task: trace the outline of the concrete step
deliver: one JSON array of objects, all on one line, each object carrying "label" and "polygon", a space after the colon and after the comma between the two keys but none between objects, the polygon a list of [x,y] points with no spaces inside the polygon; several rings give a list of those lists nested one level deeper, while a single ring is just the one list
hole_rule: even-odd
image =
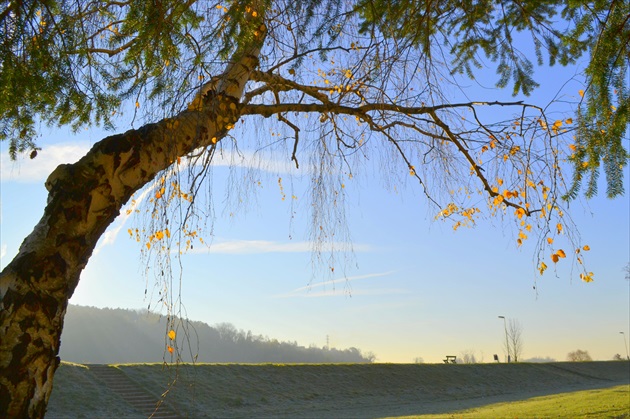
[{"label": "concrete step", "polygon": [[158,399],[154,396],[148,393],[121,371],[113,367],[105,365],[89,365],[90,371],[111,390],[116,393],[131,406],[140,412],[154,419],[178,419],[183,418],[163,402],[158,406]]}]

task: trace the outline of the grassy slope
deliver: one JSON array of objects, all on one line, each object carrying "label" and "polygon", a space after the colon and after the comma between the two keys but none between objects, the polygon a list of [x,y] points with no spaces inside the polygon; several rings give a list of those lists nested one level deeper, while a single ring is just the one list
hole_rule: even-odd
[{"label": "grassy slope", "polygon": [[425,415],[405,417],[405,419],[411,418],[424,419],[448,419],[452,418],[465,419],[490,418],[517,418],[521,419],[530,418],[630,418],[630,385],[624,385],[605,389],[580,391],[533,398],[527,400],[508,403],[498,403],[477,408],[437,415]]},{"label": "grassy slope", "polygon": [[[169,387],[175,377],[175,368],[165,368],[160,364],[119,365],[120,369],[149,392],[157,396],[169,389],[168,402],[188,417],[264,416],[287,417],[303,416],[320,417],[353,417],[397,416],[427,413],[445,413],[468,408],[475,408],[501,401],[509,401],[570,391],[594,388],[605,388],[630,383],[630,362],[594,362],[588,363],[445,365],[429,364],[398,364],[284,365],[271,364],[249,365],[215,365],[179,366],[176,385]],[[64,364],[59,369],[49,407],[49,417],[108,416],[135,417],[115,395],[91,378],[91,373],[85,368]],[[89,401],[89,407],[82,406],[76,400]]]},{"label": "grassy slope", "polygon": [[62,418],[74,418],[83,417],[87,418],[102,417],[133,417],[135,411],[116,394],[110,391],[104,384],[93,378],[87,367],[79,364],[63,362],[55,374],[54,388],[49,405],[47,417]]}]

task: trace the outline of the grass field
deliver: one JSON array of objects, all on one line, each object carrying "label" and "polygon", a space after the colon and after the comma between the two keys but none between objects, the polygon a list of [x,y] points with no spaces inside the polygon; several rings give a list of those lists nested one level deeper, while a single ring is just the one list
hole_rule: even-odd
[{"label": "grass field", "polygon": [[579,391],[532,398],[527,400],[493,404],[476,408],[453,412],[446,414],[409,416],[405,417],[397,417],[397,419],[449,419],[453,418],[462,419],[495,418],[565,418],[569,419],[578,418],[630,418],[630,386],[623,385],[604,389]]},{"label": "grass field", "polygon": [[[181,365],[176,369],[158,364],[117,365],[118,371],[157,400],[166,391],[166,403],[183,417],[315,417],[319,418],[370,417],[395,417],[431,414],[444,418],[600,417],[615,418],[630,417],[630,362],[590,362],[586,363],[442,365],[436,364],[364,364],[280,365],[276,364],[242,365],[237,364]],[[139,418],[143,416],[93,376],[88,366],[62,364],[58,371],[47,418],[102,417]]]}]

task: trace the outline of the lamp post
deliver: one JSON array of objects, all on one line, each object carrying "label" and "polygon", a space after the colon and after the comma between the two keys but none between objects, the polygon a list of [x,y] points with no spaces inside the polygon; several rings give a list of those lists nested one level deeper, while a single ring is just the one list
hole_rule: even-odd
[{"label": "lamp post", "polygon": [[504,328],[505,334],[506,344],[505,348],[507,353],[507,362],[509,363],[510,361],[509,346],[507,330],[506,319],[504,316],[498,316],[498,318],[503,319],[504,323]]},{"label": "lamp post", "polygon": [[630,358],[628,350],[628,346],[625,334],[622,330],[622,332],[618,332],[623,335],[624,343],[626,352],[626,356],[629,361],[630,359]]}]

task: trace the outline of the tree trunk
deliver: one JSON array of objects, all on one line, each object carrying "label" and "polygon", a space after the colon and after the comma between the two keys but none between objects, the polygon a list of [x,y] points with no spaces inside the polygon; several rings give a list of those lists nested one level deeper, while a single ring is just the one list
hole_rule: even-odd
[{"label": "tree trunk", "polygon": [[251,72],[257,65],[260,48],[264,39],[264,26],[260,26],[259,36],[246,48],[240,48],[215,86],[209,86],[188,110],[168,119],[101,140],[78,163],[58,166],[45,182],[49,195],[43,217],[22,244],[18,254],[0,274],[0,418],[43,417],[53,386],[53,375],[59,364],[60,337],[68,302],[100,237],[118,215],[121,208],[133,194],[179,158],[198,148],[211,146],[223,137],[240,116],[239,102]]}]

